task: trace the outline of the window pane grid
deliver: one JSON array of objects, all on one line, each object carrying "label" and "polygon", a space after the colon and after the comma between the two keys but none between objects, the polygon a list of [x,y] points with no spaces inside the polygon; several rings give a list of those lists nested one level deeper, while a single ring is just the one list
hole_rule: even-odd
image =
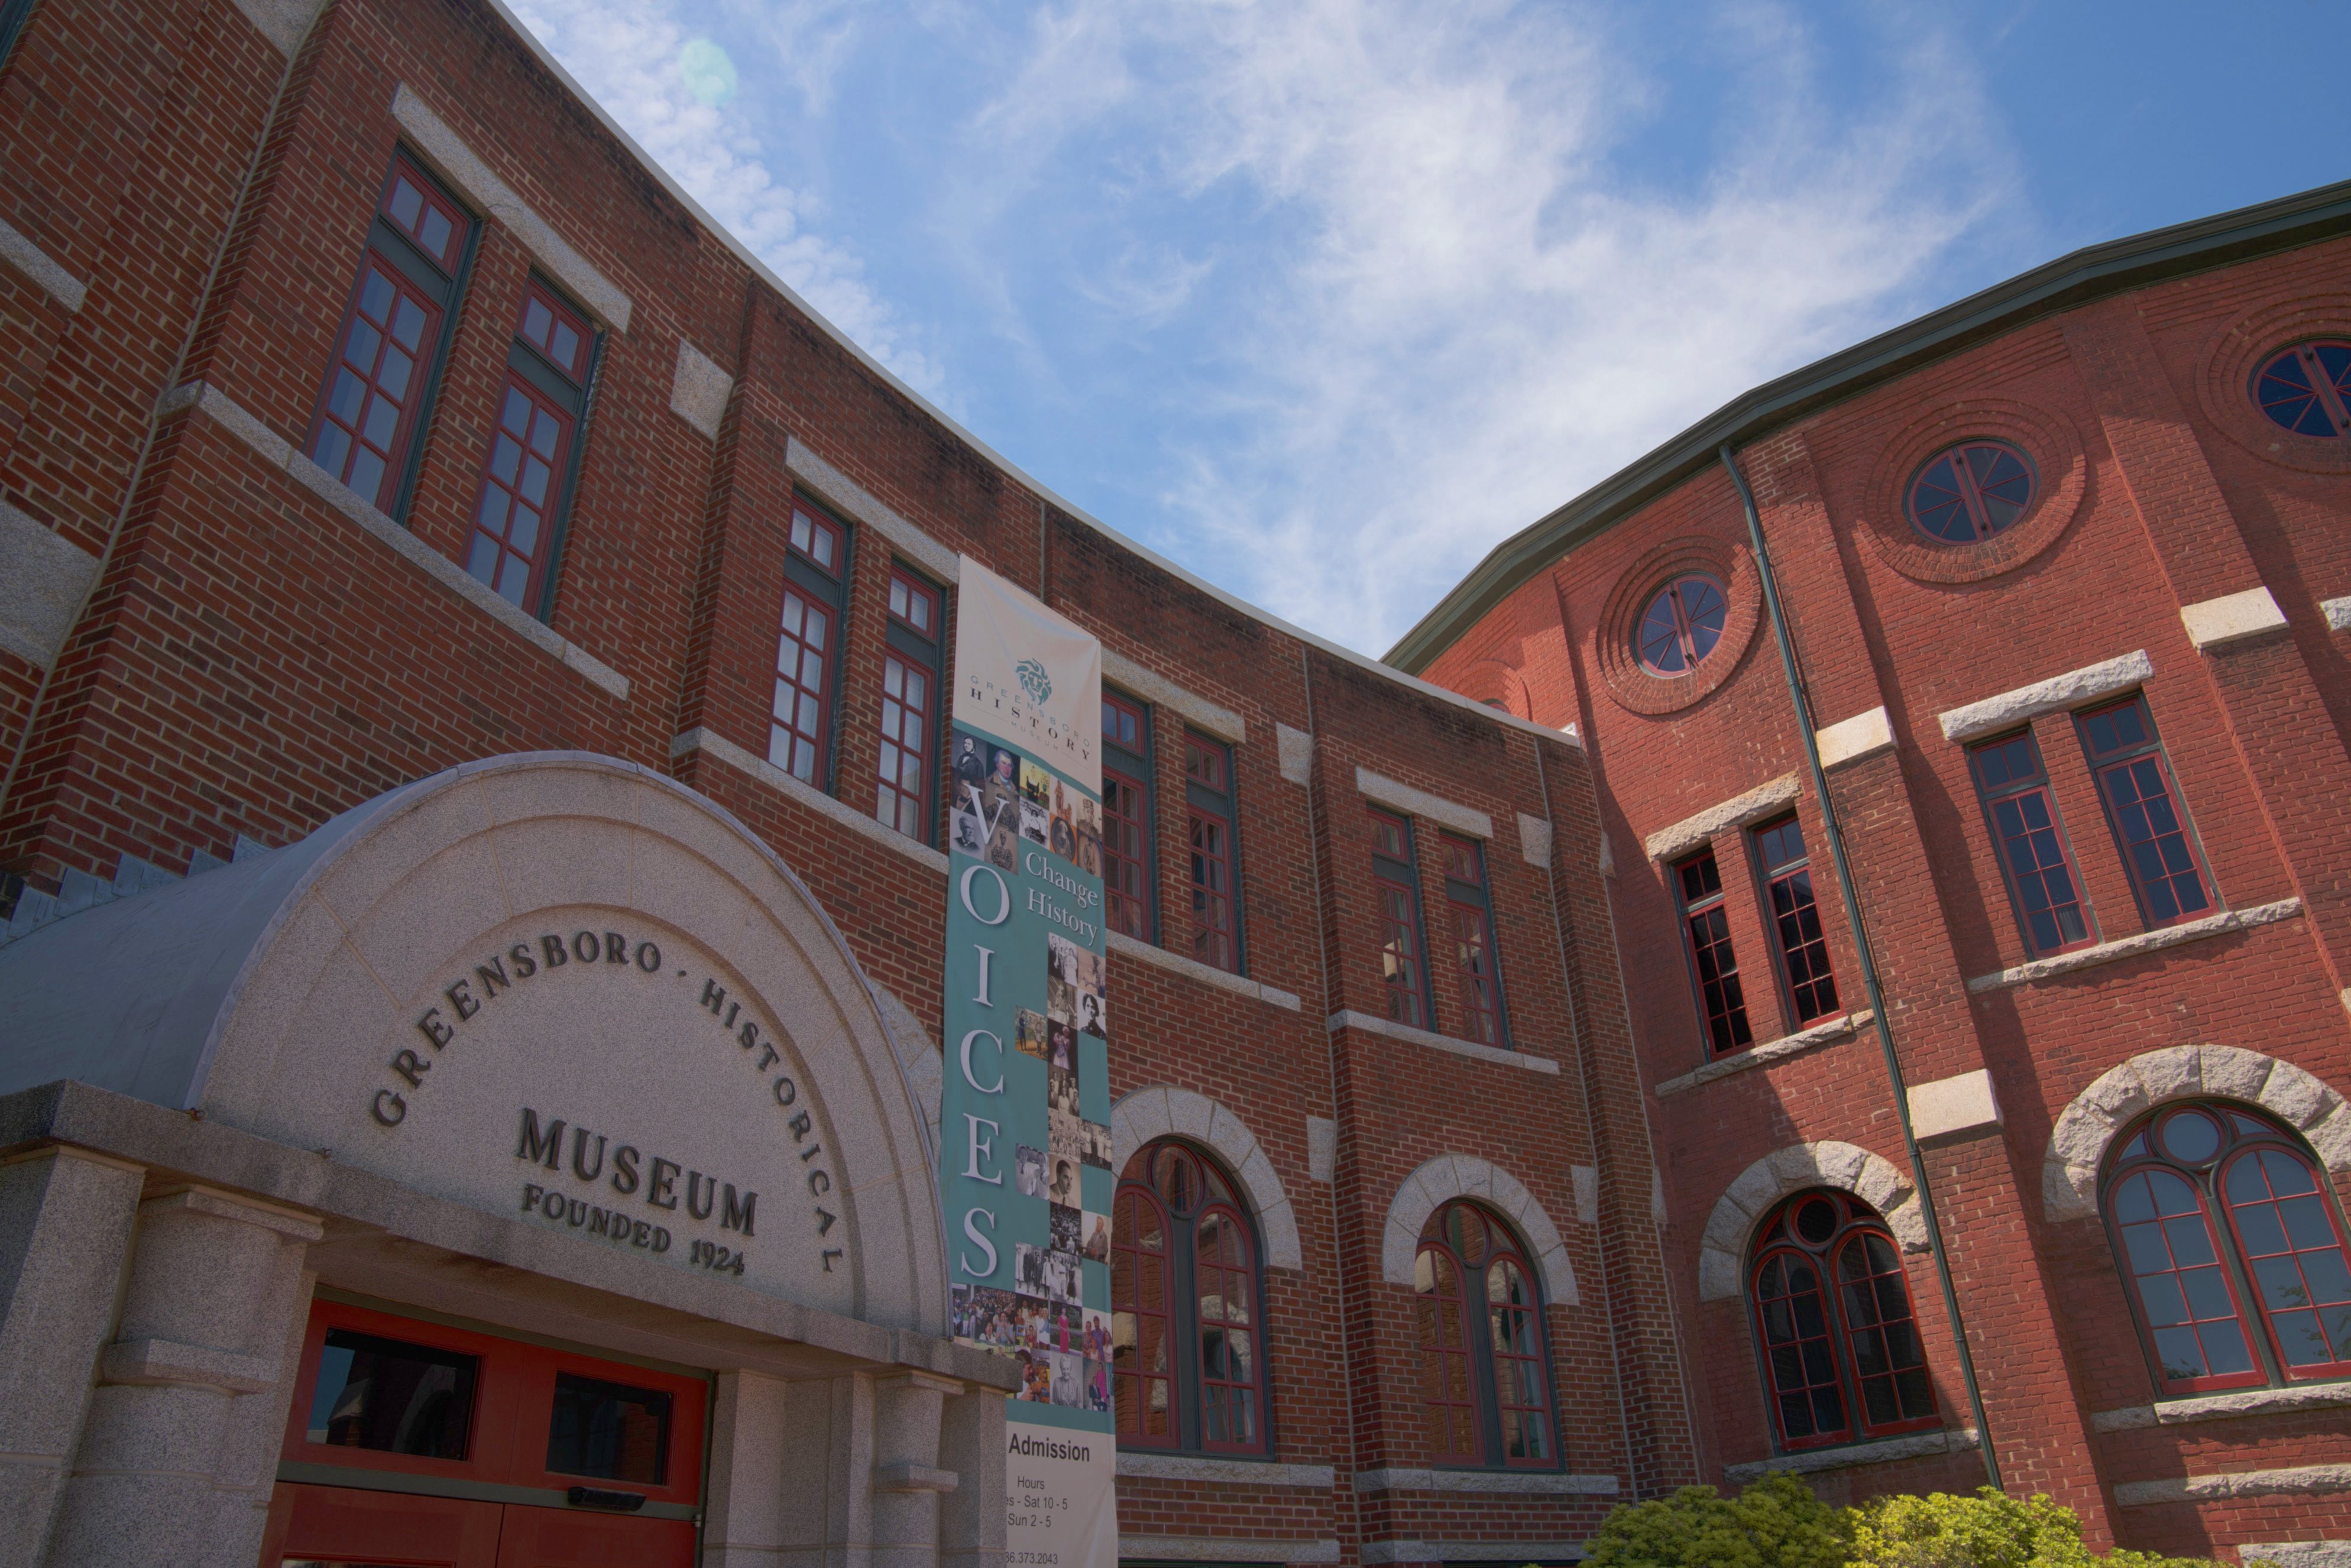
[{"label": "window pane grid", "polygon": [[820,787],[831,620],[831,612],[794,587],[786,587],[783,599],[768,761],[803,782]]},{"label": "window pane grid", "polygon": [[2295,1154],[2278,1146],[2256,1146],[2235,1156],[2221,1185],[2232,1231],[2280,1361],[2291,1379],[2351,1375],[2351,1267],[2335,1216],[2310,1166]]},{"label": "window pane grid", "polygon": [[925,809],[928,777],[928,747],[933,727],[933,682],[929,672],[890,653],[884,658],[876,817],[886,826],[920,841],[927,838]]},{"label": "window pane grid", "polygon": [[1232,926],[1229,823],[1195,806],[1187,806],[1193,925],[1192,956],[1198,961],[1227,971],[1234,968],[1235,952]]},{"label": "window pane grid", "polygon": [[1479,1043],[1501,1045],[1499,998],[1495,978],[1489,925],[1485,908],[1457,901],[1449,904],[1454,925],[1456,967],[1463,987],[1468,1037]]},{"label": "window pane grid", "polygon": [[1202,1385],[1201,1442],[1207,1449],[1255,1449],[1258,1446],[1256,1333],[1251,1308],[1254,1292],[1254,1262],[1245,1227],[1235,1212],[1213,1207],[1201,1214],[1196,1225],[1194,1293],[1198,1301],[1199,1361]]},{"label": "window pane grid", "polygon": [[444,272],[454,271],[460,243],[469,225],[464,214],[428,181],[403,162],[397,162],[380,212],[393,226],[417,245],[426,257]]},{"label": "window pane grid", "polygon": [[1832,1332],[1818,1265],[1812,1257],[1790,1249],[1767,1254],[1756,1274],[1755,1299],[1775,1414],[1784,1445],[1790,1448],[1815,1446],[1850,1437],[1850,1426],[1837,1374]]},{"label": "window pane grid", "polygon": [[1970,756],[1992,828],[1997,855],[2016,902],[2022,934],[2033,956],[2044,956],[2092,942],[2094,935],[2079,893],[2079,880],[2057,818],[2036,742],[2028,732],[1976,747]]},{"label": "window pane grid", "polygon": [[1109,927],[1138,940],[1149,941],[1148,839],[1144,791],[1139,782],[1106,769],[1102,775],[1104,819],[1103,867]]},{"label": "window pane grid", "polygon": [[386,478],[397,476],[426,382],[425,366],[437,339],[442,311],[372,248],[364,260],[360,284],[341,335],[309,455],[319,465],[372,506],[382,507],[390,500]]},{"label": "window pane grid", "polygon": [[1483,1458],[1470,1361],[1468,1316],[1459,1262],[1447,1247],[1425,1242],[1416,1260],[1416,1324],[1419,1350],[1424,1432],[1430,1458],[1439,1462],[1476,1464]]},{"label": "window pane grid", "polygon": [[535,282],[528,291],[517,333],[541,353],[559,371],[575,382],[581,380],[588,340],[586,322]]},{"label": "window pane grid", "polygon": [[1165,1447],[1179,1441],[1174,1396],[1174,1348],[1169,1333],[1172,1297],[1168,1250],[1170,1232],[1166,1213],[1147,1189],[1129,1183],[1116,1196],[1113,1223],[1112,1354],[1117,1431],[1120,1442]]},{"label": "window pane grid", "polygon": [[1757,832],[1757,843],[1767,874],[1767,897],[1796,1023],[1802,1025],[1834,1013],[1839,1002],[1798,821],[1792,818]]},{"label": "window pane grid", "polygon": [[1677,865],[1676,873],[1685,910],[1685,926],[1696,971],[1700,1011],[1711,1050],[1717,1053],[1735,1051],[1753,1043],[1724,907],[1719,867],[1710,851]]},{"label": "window pane grid", "polygon": [[1550,1405],[1543,1375],[1541,1309],[1523,1262],[1505,1255],[1488,1263],[1485,1283],[1498,1410],[1505,1463],[1545,1466],[1553,1460]]},{"label": "window pane grid", "polygon": [[1390,1019],[1416,1027],[1423,1025],[1423,1009],[1415,902],[1411,887],[1388,878],[1374,876],[1374,890],[1379,920],[1381,977]]},{"label": "window pane grid", "polygon": [[2158,1166],[2133,1170],[2109,1194],[2120,1248],[2157,1359],[2159,1376],[2167,1392],[2189,1392],[2265,1382],[2247,1343],[2233,1288],[2223,1267],[2202,1193],[2181,1174]]},{"label": "window pane grid", "polygon": [[1936,1406],[1903,1270],[1893,1241],[1876,1230],[1862,1230],[1846,1239],[1838,1251],[1839,1307],[1852,1367],[1857,1382],[1865,1431],[1872,1433],[1933,1416]]},{"label": "window pane grid", "polygon": [[2091,758],[2126,867],[2150,925],[2166,925],[2210,913],[2212,900],[2144,701],[2138,697],[2083,716],[2079,722],[2085,746]]},{"label": "window pane grid", "polygon": [[552,533],[551,515],[557,502],[573,424],[570,416],[511,371],[502,393],[499,416],[486,464],[466,564],[468,571],[517,608],[533,609]]}]

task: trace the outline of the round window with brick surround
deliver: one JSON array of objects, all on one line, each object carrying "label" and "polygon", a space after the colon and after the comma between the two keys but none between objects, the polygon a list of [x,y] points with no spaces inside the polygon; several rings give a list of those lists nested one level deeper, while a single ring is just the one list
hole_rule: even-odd
[{"label": "round window with brick surround", "polygon": [[2263,361],[2253,375],[2251,391],[2254,402],[2271,422],[2294,434],[2336,440],[2351,431],[2351,340],[2320,339],[2283,350]]},{"label": "round window with brick surround", "polygon": [[1643,666],[1657,675],[1675,676],[1687,673],[1718,647],[1728,618],[1729,602],[1721,585],[1707,574],[1691,573],[1675,579],[1657,592],[1646,607],[1635,631],[1635,651]]},{"label": "round window with brick surround", "polygon": [[1912,478],[1905,502],[1911,525],[1926,538],[1946,544],[1970,544],[2000,535],[2026,513],[2035,497],[2036,478],[2032,464],[2020,448],[2001,440],[1972,440],[1951,446],[1931,457]]}]

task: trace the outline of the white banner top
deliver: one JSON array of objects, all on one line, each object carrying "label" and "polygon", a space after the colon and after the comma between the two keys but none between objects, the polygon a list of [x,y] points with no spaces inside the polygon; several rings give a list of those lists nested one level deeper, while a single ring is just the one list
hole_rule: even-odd
[{"label": "white banner top", "polygon": [[1100,791],[1101,644],[1092,635],[965,555],[958,575],[956,657],[952,718],[956,724],[972,726],[1056,768],[1098,798]]}]

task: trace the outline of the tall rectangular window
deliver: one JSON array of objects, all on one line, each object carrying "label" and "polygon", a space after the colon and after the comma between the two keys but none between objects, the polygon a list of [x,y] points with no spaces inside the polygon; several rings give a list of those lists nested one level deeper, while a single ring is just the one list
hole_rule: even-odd
[{"label": "tall rectangular window", "polygon": [[876,814],[882,823],[925,844],[930,842],[935,813],[933,806],[934,751],[938,727],[941,651],[942,596],[940,591],[901,565],[893,564],[888,590],[889,604],[883,668]]},{"label": "tall rectangular window", "polygon": [[1386,1015],[1392,1020],[1417,1028],[1427,1027],[1422,959],[1423,947],[1417,875],[1409,821],[1384,811],[1367,809],[1366,819],[1374,882],[1381,978],[1386,999]]},{"label": "tall rectangular window", "polygon": [[466,564],[468,571],[520,609],[543,616],[549,601],[559,526],[576,465],[578,428],[584,410],[592,338],[584,319],[535,277],[528,285],[509,351],[498,416],[482,476]]},{"label": "tall rectangular window", "polygon": [[1753,1044],[1736,959],[1729,936],[1719,868],[1714,855],[1709,849],[1678,863],[1674,870],[1698,988],[1699,1008],[1712,1051],[1724,1054]]},{"label": "tall rectangular window", "polygon": [[383,189],[304,449],[312,461],[373,507],[396,516],[403,508],[417,432],[423,427],[450,324],[474,221],[444,192],[403,156],[396,157]]},{"label": "tall rectangular window", "polygon": [[2117,843],[2147,925],[2157,928],[2209,913],[2213,904],[2204,867],[2143,696],[2138,695],[2080,716],[2078,726]]},{"label": "tall rectangular window", "polygon": [[1237,896],[1237,866],[1230,750],[1222,744],[1187,730],[1184,737],[1187,828],[1192,908],[1190,957],[1215,967],[1238,973],[1241,966],[1241,940]]},{"label": "tall rectangular window", "polygon": [[1493,930],[1490,899],[1481,843],[1474,840],[1446,834],[1440,836],[1455,967],[1464,992],[1468,1038],[1481,1043],[1503,1047],[1508,1040]]},{"label": "tall rectangular window", "polygon": [[1798,821],[1793,815],[1755,831],[1754,843],[1765,883],[1780,965],[1796,1022],[1800,1026],[1836,1012],[1838,998],[1810,873],[1808,855]]},{"label": "tall rectangular window", "polygon": [[1971,747],[1970,759],[1993,836],[1995,849],[2019,918],[2021,932],[2032,956],[2039,957],[2088,944],[2095,939],[2072,856],[2034,737],[2028,730]]},{"label": "tall rectangular window", "polygon": [[796,501],[789,524],[768,760],[796,779],[820,789],[828,787],[830,772],[828,747],[847,543],[844,529],[806,503]]},{"label": "tall rectangular window", "polygon": [[1105,885],[1108,927],[1140,941],[1154,941],[1153,849],[1149,710],[1118,694],[1105,690],[1102,698],[1102,870]]}]

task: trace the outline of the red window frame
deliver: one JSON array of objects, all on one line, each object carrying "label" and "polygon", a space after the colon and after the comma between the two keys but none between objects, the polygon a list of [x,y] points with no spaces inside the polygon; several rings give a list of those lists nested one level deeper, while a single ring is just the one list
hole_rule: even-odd
[{"label": "red window frame", "polygon": [[2116,846],[2146,923],[2151,930],[2204,917],[2218,910],[2218,899],[2204,858],[2143,695],[2137,695],[2079,715],[2075,718]]},{"label": "red window frame", "polygon": [[[1478,1042],[1499,1047],[1506,1045],[1500,983],[1482,844],[1473,840],[1440,833],[1439,841],[1445,862],[1448,910],[1453,926],[1454,963],[1462,988],[1468,1038]],[[1475,888],[1475,897],[1464,896],[1462,888]]]},{"label": "red window frame", "polygon": [[1478,1410],[1471,1354],[1469,1312],[1464,1267],[1450,1248],[1438,1241],[1423,1240],[1416,1258],[1416,1324],[1419,1354],[1424,1436],[1431,1460],[1442,1464],[1477,1465],[1484,1463],[1483,1424]]},{"label": "red window frame", "polygon": [[[1488,1340],[1492,1355],[1496,1402],[1505,1462],[1514,1466],[1548,1466],[1557,1462],[1545,1367],[1542,1311],[1529,1261],[1514,1249],[1504,1248],[1489,1255],[1485,1265],[1483,1287],[1489,1329]],[[1495,1289],[1497,1275],[1503,1275],[1514,1290],[1498,1301]],[[1525,1453],[1529,1434],[1543,1452]]]},{"label": "red window frame", "polygon": [[586,319],[535,280],[528,286],[516,333],[564,375],[576,382],[583,381],[591,332]]},{"label": "red window frame", "polygon": [[444,272],[454,273],[471,219],[403,157],[395,159],[379,209],[380,214],[419,248],[423,255]]},{"label": "red window frame", "polygon": [[940,595],[938,591],[903,569],[893,566],[889,585],[889,614],[925,640],[936,641],[940,635],[939,622]]},{"label": "red window frame", "polygon": [[2293,434],[2333,440],[2351,432],[2351,340],[2315,340],[2289,347],[2265,358],[2254,372],[2249,391],[2258,409],[2273,423]]},{"label": "red window frame", "polygon": [[789,552],[809,561],[827,577],[838,580],[845,554],[846,537],[844,528],[803,502],[795,501],[789,531]]},{"label": "red window frame", "polygon": [[[692,1506],[700,1501],[705,1409],[710,1385],[703,1379],[409,1317],[354,1303],[322,1299],[313,1301],[281,1450],[281,1461],[418,1479],[559,1490],[581,1484],[640,1492],[652,1500]],[[467,1457],[453,1459],[311,1443],[308,1430],[327,1334],[337,1328],[473,1356],[478,1363]],[[602,1480],[549,1470],[546,1448],[559,1373],[667,1394],[672,1399],[669,1442],[661,1482]]]},{"label": "red window frame", "polygon": [[[1187,731],[1185,736],[1188,858],[1192,911],[1191,957],[1212,967],[1238,973],[1239,957],[1230,806],[1230,757],[1221,745]],[[1224,797],[1224,810],[1206,807],[1197,797],[1198,790]]]},{"label": "red window frame", "polygon": [[1801,1027],[1837,1012],[1839,998],[1809,868],[1809,856],[1798,818],[1793,814],[1753,831],[1754,852],[1764,880],[1766,906],[1775,938],[1776,955],[1795,1026]]},{"label": "red window frame", "polygon": [[467,570],[516,606],[534,613],[541,598],[576,426],[573,416],[522,376],[508,370],[478,492],[466,563]]},{"label": "red window frame", "polygon": [[[2217,1101],[2189,1101],[2163,1105],[2126,1130],[2102,1179],[2101,1195],[2110,1245],[2155,1382],[2163,1395],[2188,1395],[2351,1376],[2351,1355],[2338,1355],[2335,1335],[2351,1343],[2351,1245],[2331,1181],[2298,1138],[2257,1109]],[[2293,1359],[2309,1343],[2307,1331],[2289,1340],[2279,1321],[2305,1318],[2319,1333],[2325,1358]],[[2314,1276],[2305,1258],[2326,1259]],[[2179,1353],[2193,1349],[2193,1371]]]},{"label": "red window frame", "polygon": [[2083,890],[2078,865],[2052,790],[2036,737],[2028,729],[1970,746],[1968,763],[1979,793],[1994,851],[2027,953],[2036,959],[2096,944],[2099,936],[2094,912]]},{"label": "red window frame", "polygon": [[[1426,1028],[1426,1001],[1424,987],[1419,903],[1410,826],[1403,818],[1367,807],[1365,821],[1371,845],[1381,982],[1390,1020],[1416,1028]],[[1384,868],[1390,864],[1402,866],[1402,874]]]},{"label": "red window frame", "polygon": [[[1758,1243],[1748,1270],[1748,1301],[1775,1440],[1788,1452],[1933,1428],[1941,1419],[1898,1244],[1880,1217],[1850,1195],[1814,1188],[1794,1195],[1768,1213],[1757,1229]],[[1924,1409],[1901,1415],[1901,1374],[1917,1372]],[[1825,1203],[1831,1220],[1818,1237],[1799,1230],[1796,1219]],[[1894,1397],[1896,1412],[1885,1419],[1871,1416],[1869,1396],[1874,1387]],[[1789,1407],[1800,1401],[1813,1430],[1792,1434]],[[1840,1423],[1833,1427],[1821,1420],[1823,1392],[1834,1395]],[[1873,1242],[1884,1255],[1872,1258]]]},{"label": "red window frame", "polygon": [[1722,585],[1706,573],[1688,573],[1669,581],[1651,598],[1635,632],[1635,653],[1642,666],[1652,674],[1671,679],[1688,673],[1708,656],[1719,643],[1727,622],[1728,597]]},{"label": "red window frame", "polygon": [[[1176,1344],[1173,1333],[1172,1226],[1164,1205],[1148,1186],[1123,1182],[1114,1198],[1113,1223],[1113,1374],[1118,1443],[1123,1447],[1177,1448],[1181,1441],[1180,1416],[1176,1395]],[[1155,1228],[1158,1246],[1149,1245]]]},{"label": "red window frame", "polygon": [[885,651],[880,717],[880,741],[876,816],[883,824],[919,841],[927,839],[927,797],[932,733],[935,727],[936,680],[929,668],[892,650]]},{"label": "red window frame", "polygon": [[830,715],[830,674],[836,622],[832,610],[796,584],[785,585],[779,622],[776,695],[771,712],[768,761],[802,782],[822,789]]},{"label": "red window frame", "polygon": [[1675,863],[1672,873],[1681,909],[1681,923],[1702,1026],[1711,1052],[1718,1056],[1750,1048],[1754,1042],[1730,936],[1719,865],[1710,847]]},{"label": "red window frame", "polygon": [[[1149,723],[1143,706],[1106,689],[1102,695],[1102,729],[1105,755],[1102,776],[1103,821],[1102,864],[1108,927],[1140,941],[1152,941],[1153,838],[1149,791],[1141,775],[1148,769]],[[1113,747],[1143,765],[1132,773],[1109,760]]]},{"label": "red window frame", "polygon": [[1906,510],[1915,530],[1938,544],[1972,544],[2003,532],[2029,511],[2037,492],[2037,474],[2024,451],[2005,441],[1979,439],[1964,442],[1940,451],[1921,465],[1906,491]]},{"label": "red window frame", "polygon": [[1204,1206],[1194,1222],[1195,1246],[1193,1284],[1186,1299],[1198,1304],[1201,1448],[1209,1452],[1250,1453],[1263,1452],[1265,1426],[1260,1398],[1263,1328],[1254,1310],[1258,1293],[1254,1239],[1246,1218],[1233,1203],[1213,1202]]},{"label": "red window frame", "polygon": [[398,483],[425,395],[441,332],[444,310],[372,245],[367,249],[338,335],[335,355],[307,448],[313,461],[371,506],[386,510],[385,482]]}]

